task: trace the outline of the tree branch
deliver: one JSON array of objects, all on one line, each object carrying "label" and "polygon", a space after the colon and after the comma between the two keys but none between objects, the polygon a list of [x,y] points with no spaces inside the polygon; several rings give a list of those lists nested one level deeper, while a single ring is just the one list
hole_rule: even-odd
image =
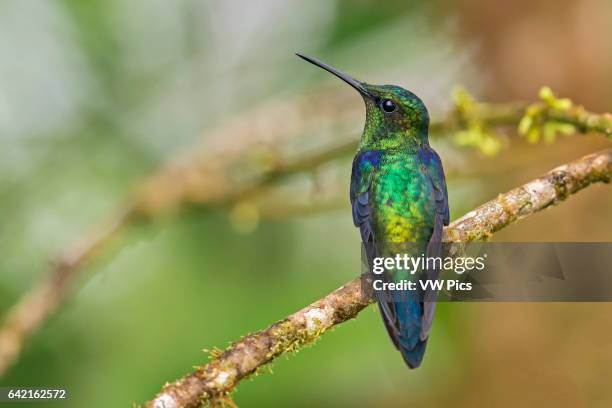
[{"label": "tree branch", "polygon": [[[209,363],[173,383],[167,384],[155,398],[145,404],[145,408],[163,408],[196,407],[207,401],[225,397],[243,379],[281,355],[295,350],[318,339],[321,335],[334,326],[357,316],[359,312],[373,301],[362,292],[361,278],[356,278],[330,294],[282,320],[261,331],[245,336],[217,356]],[[444,230],[444,242],[466,242],[486,239],[501,229],[520,219],[554,205],[591,184],[598,182],[608,183],[612,178],[612,148],[585,157],[554,169],[545,175],[497,197],[455,221]]]},{"label": "tree branch", "polygon": [[58,306],[70,288],[75,273],[82,264],[94,258],[107,243],[113,240],[130,221],[132,217],[131,209],[127,209],[118,213],[107,225],[95,232],[89,237],[79,242],[67,252],[57,257],[52,263],[51,271],[42,282],[23,296],[16,305],[11,308],[0,330],[0,376],[6,371],[19,355],[27,338],[33,333]]},{"label": "tree branch", "polygon": [[[359,141],[340,133],[326,136],[324,141],[316,148],[293,150],[285,145],[292,145],[290,140],[262,143],[270,132],[280,137],[274,126],[261,125],[263,118],[256,116],[237,126],[231,125],[218,131],[220,139],[228,141],[228,134],[236,134],[237,139],[232,139],[232,143],[241,145],[239,149],[224,146],[216,150],[207,148],[171,164],[148,180],[139,190],[136,206],[141,213],[151,215],[172,211],[185,205],[212,206],[228,206],[263,190],[271,184],[298,173],[310,172],[327,163],[354,154]],[[573,126],[582,133],[595,132],[612,139],[612,115],[592,113],[580,106],[571,105],[562,109],[557,104],[557,99],[547,99],[532,104],[504,103],[497,104],[476,102],[470,96],[459,98],[455,95],[456,105],[445,117],[431,123],[429,132],[433,135],[458,131],[468,128],[472,123],[477,122],[485,128],[516,126],[527,116],[531,116],[537,110],[537,120],[531,120],[532,128],[542,127],[552,122]],[[283,113],[291,117],[298,116],[297,122],[305,122],[304,113],[314,109],[302,100],[294,109]],[[312,122],[325,121],[322,111],[327,109],[319,107]],[[339,121],[354,120],[353,114],[341,112]],[[280,113],[267,113],[277,125],[276,119]],[[283,129],[297,137],[301,131]],[[302,128],[310,128],[310,123]],[[329,111],[336,112],[331,106]]]}]

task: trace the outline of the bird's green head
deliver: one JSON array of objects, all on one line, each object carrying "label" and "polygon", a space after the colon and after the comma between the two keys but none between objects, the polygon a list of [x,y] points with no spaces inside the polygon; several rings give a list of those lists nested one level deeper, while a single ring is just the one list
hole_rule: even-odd
[{"label": "bird's green head", "polygon": [[366,107],[366,121],[363,135],[361,140],[360,149],[376,150],[381,149],[391,149],[397,147],[418,147],[428,144],[428,137],[429,115],[423,102],[413,93],[398,86],[392,85],[371,85],[357,80],[317,59],[299,54],[296,55],[311,63],[320,67],[335,75],[356,89],[363,97]]}]

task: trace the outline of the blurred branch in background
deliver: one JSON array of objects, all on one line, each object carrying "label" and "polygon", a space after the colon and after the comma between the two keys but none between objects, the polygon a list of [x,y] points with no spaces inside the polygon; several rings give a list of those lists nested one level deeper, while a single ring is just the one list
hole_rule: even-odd
[{"label": "blurred branch in background", "polygon": [[[221,353],[216,353],[212,361],[177,381],[166,385],[153,401],[146,403],[145,407],[160,408],[196,407],[207,401],[230,398],[226,395],[243,379],[257,372],[259,368],[283,354],[294,351],[316,340],[324,333],[336,325],[353,318],[373,301],[362,290],[361,278],[356,278],[330,294],[262,331],[247,335]],[[499,230],[520,219],[557,204],[591,184],[599,182],[609,183],[612,178],[612,148],[582,158],[554,169],[545,175],[499,196],[495,199],[482,205],[446,227],[444,233],[444,241],[462,243],[486,239]]]},{"label": "blurred branch in background", "polygon": [[[69,249],[52,263],[52,269],[39,285],[26,294],[10,309],[0,330],[0,376],[17,360],[27,338],[40,327],[48,316],[56,309],[68,292],[78,269],[91,260],[121,229],[137,220],[143,220],[173,212],[190,205],[212,209],[241,210],[240,205],[252,197],[267,192],[268,187],[289,176],[301,173],[313,173],[322,165],[351,155],[357,149],[357,142],[349,130],[355,121],[361,121],[362,111],[347,109],[340,96],[317,91],[313,95],[279,103],[272,103],[245,115],[212,133],[212,142],[170,164],[141,185],[124,209],[99,233]],[[487,154],[495,154],[501,145],[494,131],[498,127],[519,125],[519,130],[535,142],[541,132],[548,141],[557,134],[577,130],[581,132],[598,132],[612,139],[612,117],[608,114],[598,115],[576,106],[568,100],[556,98],[546,87],[540,94],[542,101],[531,105],[519,104],[492,104],[476,102],[466,91],[458,90],[454,96],[456,107],[442,120],[431,123],[432,136],[456,131],[455,142],[460,145],[475,147]],[[303,212],[331,208],[333,201],[322,205],[310,204],[297,208]],[[325,128],[324,137],[303,137],[313,134],[316,127]],[[295,214],[289,209],[286,214]]]},{"label": "blurred branch in background", "polygon": [[[307,98],[257,111],[254,115],[245,115],[238,121],[217,131],[213,139],[222,143],[197,149],[195,154],[171,164],[145,183],[140,190],[136,201],[137,213],[153,216],[176,210],[185,205],[212,206],[225,206],[245,199],[277,181],[298,173],[309,173],[328,162],[355,154],[358,142],[350,134],[342,133],[342,125],[337,132],[331,132],[314,148],[305,148],[299,137],[308,132],[310,126],[316,122],[341,123],[355,115],[345,112],[336,117],[337,107],[344,105],[341,101],[318,95],[317,101]],[[589,112],[583,108],[547,95],[543,101],[529,105],[477,103],[464,91],[458,90],[455,94],[456,107],[442,121],[434,121],[429,128],[433,135],[463,131],[478,123],[481,129],[494,129],[501,126],[520,126],[523,133],[535,132],[557,123],[576,127],[581,132],[599,132],[612,140],[612,116],[606,113],[601,115]],[[285,128],[283,122],[299,124]],[[280,122],[278,117],[294,119]],[[477,142],[472,147],[481,147]],[[532,119],[526,124],[526,117]]]}]

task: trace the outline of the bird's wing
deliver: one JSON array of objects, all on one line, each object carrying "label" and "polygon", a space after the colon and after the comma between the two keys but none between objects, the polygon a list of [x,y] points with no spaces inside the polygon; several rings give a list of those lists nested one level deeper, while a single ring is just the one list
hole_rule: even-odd
[{"label": "bird's wing", "polygon": [[[350,195],[354,225],[359,228],[367,259],[370,268],[371,268],[374,257],[379,256],[376,239],[373,228],[373,213],[371,203],[371,193],[372,181],[378,168],[380,157],[380,152],[371,151],[358,154],[353,161],[351,181]],[[399,323],[395,303],[391,302],[387,299],[379,298],[378,302],[385,326],[394,344],[398,349],[400,348],[399,337]],[[379,277],[385,281],[389,281],[389,275],[385,273]]]},{"label": "bird's wing", "polygon": [[[427,172],[427,177],[431,184],[431,191],[435,205],[435,216],[433,232],[428,243],[426,252],[428,257],[435,257],[440,256],[441,252],[443,227],[449,224],[450,219],[447,190],[444,172],[440,158],[433,149],[428,147],[423,149],[419,152],[420,158]],[[423,294],[423,313],[420,336],[423,340],[427,338],[431,327],[435,310],[437,291],[429,289]],[[434,280],[438,278],[439,270],[428,270],[426,273],[426,279]]]},{"label": "bird's wing", "polygon": [[354,225],[360,229],[362,241],[366,246],[373,243],[374,239],[371,216],[372,214],[370,202],[372,178],[377,170],[380,157],[379,152],[365,152],[357,155],[353,161],[350,191],[350,198]]}]

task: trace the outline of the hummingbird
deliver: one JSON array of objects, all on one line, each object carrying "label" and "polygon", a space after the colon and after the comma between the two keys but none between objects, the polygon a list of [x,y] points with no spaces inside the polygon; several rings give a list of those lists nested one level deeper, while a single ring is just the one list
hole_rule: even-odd
[{"label": "hummingbird", "polygon": [[[394,257],[401,245],[408,244],[410,254],[417,256],[437,257],[441,254],[443,227],[449,224],[448,195],[443,167],[439,155],[430,147],[428,138],[429,118],[427,109],[422,100],[413,93],[396,85],[373,85],[359,81],[320,60],[297,53],[299,57],[329,72],[342,80],[359,92],[365,102],[366,114],[365,124],[356,155],[353,160],[350,187],[350,198],[353,222],[359,230],[370,268],[375,257]],[[431,285],[425,289],[416,284],[416,290],[375,290],[373,294],[377,301],[384,325],[394,345],[400,352],[409,368],[419,368],[424,355],[434,315],[437,292]],[[438,279],[439,270],[420,268],[414,276],[404,269],[390,268],[382,274],[384,282],[399,282],[405,279]]]}]

